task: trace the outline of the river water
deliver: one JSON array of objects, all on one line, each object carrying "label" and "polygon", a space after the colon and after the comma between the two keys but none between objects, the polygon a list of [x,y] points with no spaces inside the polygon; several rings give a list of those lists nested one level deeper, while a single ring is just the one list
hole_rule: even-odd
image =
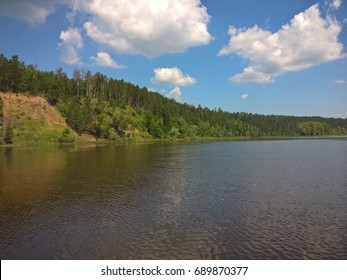
[{"label": "river water", "polygon": [[0,259],[347,259],[347,139],[298,140],[188,143],[166,143],[52,148],[0,148]]}]

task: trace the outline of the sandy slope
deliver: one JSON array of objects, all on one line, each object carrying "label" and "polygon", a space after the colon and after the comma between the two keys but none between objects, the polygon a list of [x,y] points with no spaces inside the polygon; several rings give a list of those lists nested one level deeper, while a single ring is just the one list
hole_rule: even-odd
[{"label": "sandy slope", "polygon": [[36,96],[29,96],[21,94],[7,93],[0,93],[0,97],[2,97],[4,105],[3,111],[4,115],[4,123],[17,116],[25,116],[30,118],[34,120],[40,120],[44,122],[47,126],[63,127],[67,127],[65,120],[58,111],[47,102],[44,98]]}]

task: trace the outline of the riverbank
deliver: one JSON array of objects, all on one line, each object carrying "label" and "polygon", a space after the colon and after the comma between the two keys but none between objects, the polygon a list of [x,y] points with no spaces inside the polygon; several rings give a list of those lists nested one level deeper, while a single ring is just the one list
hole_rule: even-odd
[{"label": "riverbank", "polygon": [[95,138],[87,135],[79,135],[68,126],[65,119],[57,109],[49,104],[46,99],[39,96],[35,96],[11,93],[0,93],[1,102],[2,104],[1,109],[0,136],[0,144],[5,145],[32,145],[68,143],[77,142],[91,142],[95,141]]},{"label": "riverbank", "polygon": [[[151,112],[137,111],[127,106],[123,108],[107,102],[90,99],[90,104],[84,99],[72,101],[63,99],[53,107],[44,97],[15,93],[0,93],[0,146],[57,145],[73,144],[91,144],[96,145],[111,144],[134,143],[181,142],[232,141],[273,140],[289,139],[302,137],[297,133],[288,136],[275,133],[271,131],[267,133],[278,135],[265,136],[261,134],[246,133],[241,137],[237,129],[226,134],[220,133],[206,133],[213,128],[203,122],[189,124],[182,119],[175,124],[170,124],[172,127],[170,131],[166,131],[168,124],[164,123],[164,118],[155,117]],[[315,126],[316,122],[302,122],[299,127],[307,129],[313,129],[310,134],[315,135],[315,130],[310,126]],[[243,123],[230,119],[225,119],[226,123],[233,121],[239,126]],[[303,137],[333,137],[335,136],[311,136],[307,135]],[[336,129],[341,135],[344,129]],[[221,125],[217,126],[223,130]],[[336,130],[331,130],[332,134]]]},{"label": "riverbank", "polygon": [[8,148],[17,147],[22,148],[29,147],[55,148],[60,147],[68,147],[68,146],[77,148],[82,147],[90,147],[110,145],[132,145],[130,144],[139,145],[143,144],[172,143],[192,143],[215,142],[220,142],[261,141],[270,141],[293,140],[343,140],[347,139],[347,135],[339,136],[318,136],[314,137],[286,136],[260,137],[230,137],[210,138],[206,138],[177,139],[179,138],[171,139],[139,139],[135,140],[119,139],[115,141],[108,140],[102,139],[89,141],[85,139],[80,139],[80,140],[68,143],[50,142],[27,142],[12,144],[0,144],[0,148]]}]

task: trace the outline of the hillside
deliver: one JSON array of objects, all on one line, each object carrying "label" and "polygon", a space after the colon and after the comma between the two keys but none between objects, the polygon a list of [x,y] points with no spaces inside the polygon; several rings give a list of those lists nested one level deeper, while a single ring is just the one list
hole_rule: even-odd
[{"label": "hillside", "polygon": [[[157,93],[122,80],[111,78],[99,72],[94,74],[89,71],[76,69],[70,79],[61,67],[54,71],[41,71],[32,65],[26,65],[18,60],[18,56],[13,56],[10,60],[0,53],[0,92],[13,92],[9,94],[3,94],[3,110],[0,99],[0,141],[5,143],[70,142],[84,135],[90,135],[96,139],[117,140],[168,139],[192,139],[230,137],[314,136],[325,135],[347,135],[347,119],[266,115],[253,114],[241,112],[227,112],[220,109],[214,109],[186,104],[182,104]],[[23,93],[27,96],[21,96],[12,93]]]},{"label": "hillside", "polygon": [[8,143],[57,143],[63,141],[63,134],[69,134],[69,142],[80,137],[70,129],[59,111],[48,103],[44,98],[37,96],[30,96],[21,94],[9,93],[0,93],[0,97],[2,101],[2,138]]},{"label": "hillside", "polygon": [[20,94],[10,93],[0,93],[0,95],[3,101],[3,114],[5,122],[17,118],[21,119],[26,118],[31,119],[37,121],[43,121],[45,125],[49,126],[53,126],[66,128],[67,126],[65,120],[57,110],[47,102],[44,98],[37,96],[32,96]]}]

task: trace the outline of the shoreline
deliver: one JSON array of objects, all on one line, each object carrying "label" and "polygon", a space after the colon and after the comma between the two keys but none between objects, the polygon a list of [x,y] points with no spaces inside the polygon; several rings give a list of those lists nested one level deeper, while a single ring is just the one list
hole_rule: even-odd
[{"label": "shoreline", "polygon": [[102,139],[94,141],[86,141],[80,140],[70,143],[41,143],[25,142],[21,143],[7,144],[0,144],[0,149],[5,148],[28,147],[65,147],[94,146],[117,145],[145,144],[168,143],[192,143],[215,142],[237,142],[242,141],[246,142],[251,141],[264,141],[297,140],[336,140],[347,139],[347,135],[327,135],[323,136],[274,136],[252,137],[240,136],[242,137],[232,137],[200,138],[185,139],[181,138],[171,139],[132,139],[128,140],[126,139],[114,140],[116,141]]}]

